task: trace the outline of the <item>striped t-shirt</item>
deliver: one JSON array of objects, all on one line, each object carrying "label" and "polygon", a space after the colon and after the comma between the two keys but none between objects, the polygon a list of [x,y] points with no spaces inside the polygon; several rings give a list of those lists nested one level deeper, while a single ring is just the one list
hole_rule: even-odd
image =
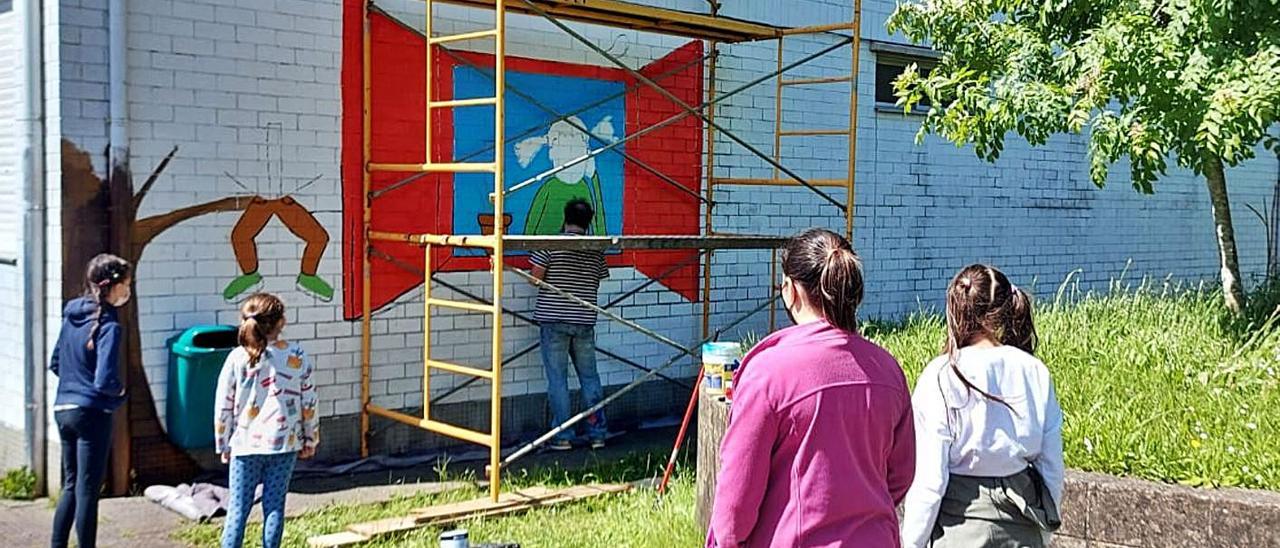
[{"label": "striped t-shirt", "polygon": [[[531,253],[531,264],[545,268],[544,281],[589,303],[597,303],[600,281],[609,277],[609,273],[603,252],[596,250],[542,250]],[[546,287],[541,287],[536,302],[534,317],[539,323],[566,323],[582,325],[594,325],[598,316],[595,312]]]}]

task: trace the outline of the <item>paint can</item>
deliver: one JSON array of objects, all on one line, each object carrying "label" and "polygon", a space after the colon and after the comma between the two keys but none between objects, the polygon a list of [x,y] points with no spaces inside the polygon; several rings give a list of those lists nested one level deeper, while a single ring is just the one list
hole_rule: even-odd
[{"label": "paint can", "polygon": [[703,345],[702,350],[702,355],[704,378],[704,387],[708,394],[717,395],[723,395],[725,390],[724,380],[725,366],[738,360],[741,356],[741,345],[736,342],[711,342]]},{"label": "paint can", "polygon": [[441,533],[440,538],[440,548],[469,548],[469,539],[467,529],[458,529]]}]

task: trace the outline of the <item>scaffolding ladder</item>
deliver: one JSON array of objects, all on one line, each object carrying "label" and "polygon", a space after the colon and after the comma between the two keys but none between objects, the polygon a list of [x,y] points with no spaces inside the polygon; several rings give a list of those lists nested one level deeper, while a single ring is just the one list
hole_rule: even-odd
[{"label": "scaffolding ladder", "polygon": [[[433,8],[438,0],[425,0],[425,49],[426,97],[424,162],[417,164],[369,163],[371,147],[371,57],[369,5],[365,5],[363,40],[364,115],[363,138],[365,164],[364,175],[364,219],[367,232],[363,263],[362,358],[369,365],[371,358],[371,281],[370,254],[374,240],[415,243],[424,248],[423,382],[423,410],[420,418],[371,404],[370,389],[369,367],[362,367],[362,456],[368,456],[368,421],[370,413],[450,437],[489,447],[489,490],[492,500],[497,501],[500,490],[501,427],[502,360],[504,224],[504,169],[505,59],[506,9],[495,9],[494,27],[477,31],[433,37]],[[494,189],[491,195],[495,222],[492,235],[462,236],[442,234],[400,234],[371,231],[371,174],[375,172],[440,173],[488,173],[493,175]],[[438,100],[433,95],[433,45],[484,39],[494,39],[494,93],[490,97]],[[436,161],[433,154],[432,123],[435,111],[492,106],[494,110],[494,156],[491,162]],[[434,297],[432,291],[432,253],[436,246],[484,249],[492,259],[491,269],[493,293],[489,303],[465,302]],[[491,316],[491,364],[487,369],[433,359],[431,324],[434,311],[441,308]],[[481,432],[433,419],[431,415],[431,374],[434,370],[490,381],[492,402],[489,432]]]},{"label": "scaffolding ladder", "polygon": [[[816,191],[818,187],[833,187],[846,189],[843,211],[845,218],[845,236],[852,244],[856,201],[856,159],[858,92],[860,54],[861,0],[854,0],[852,4],[853,12],[851,21],[832,24],[781,29],[777,38],[775,81],[775,117],[772,161],[773,173],[771,178],[723,178],[715,176],[715,128],[708,126],[705,144],[708,182],[706,186],[704,230],[707,235],[715,235],[714,221],[715,187],[725,185],[758,186],[804,186]],[[784,91],[787,87],[826,85],[849,83],[849,111],[847,127],[834,129],[822,128],[789,129],[784,122]],[[826,77],[808,78],[786,78],[784,43],[787,37],[833,33],[849,31],[850,73]],[[848,161],[846,178],[819,178],[802,181],[792,174],[784,176],[778,166],[782,164],[782,146],[784,138],[814,136],[846,137],[848,145]],[[703,319],[702,329],[704,336],[710,333],[711,271],[714,251],[709,251],[703,255],[703,280],[702,289]],[[710,59],[709,73],[708,102],[716,103],[716,55]],[[774,284],[779,283],[777,270],[778,258],[776,248],[771,261],[770,278]],[[776,324],[776,306],[769,306],[769,327],[772,332]],[[711,109],[708,116],[714,118],[715,110]],[[718,45],[712,41],[712,49]]]}]

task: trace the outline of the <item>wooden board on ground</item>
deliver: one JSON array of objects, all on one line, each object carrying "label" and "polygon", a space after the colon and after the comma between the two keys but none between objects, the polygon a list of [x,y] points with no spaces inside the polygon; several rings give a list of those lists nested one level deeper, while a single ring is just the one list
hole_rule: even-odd
[{"label": "wooden board on ground", "polygon": [[314,548],[333,548],[357,545],[383,535],[406,532],[426,526],[439,525],[475,518],[500,516],[558,504],[582,500],[606,494],[623,492],[630,489],[630,485],[608,484],[593,484],[554,490],[538,486],[502,494],[497,502],[491,501],[488,497],[411,510],[408,515],[349,525],[346,531],[308,538],[308,545]]}]

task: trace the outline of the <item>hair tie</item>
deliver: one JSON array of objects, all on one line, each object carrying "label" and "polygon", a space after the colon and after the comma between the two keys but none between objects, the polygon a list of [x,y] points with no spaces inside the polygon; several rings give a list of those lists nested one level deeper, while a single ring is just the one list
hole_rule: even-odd
[{"label": "hair tie", "polygon": [[1010,291],[1011,295],[1016,294],[1020,291],[1019,287],[1011,282],[1010,285]]},{"label": "hair tie", "polygon": [[251,320],[258,321],[258,315],[260,314],[255,313],[253,314],[246,314],[242,315],[242,319],[245,321]]}]

